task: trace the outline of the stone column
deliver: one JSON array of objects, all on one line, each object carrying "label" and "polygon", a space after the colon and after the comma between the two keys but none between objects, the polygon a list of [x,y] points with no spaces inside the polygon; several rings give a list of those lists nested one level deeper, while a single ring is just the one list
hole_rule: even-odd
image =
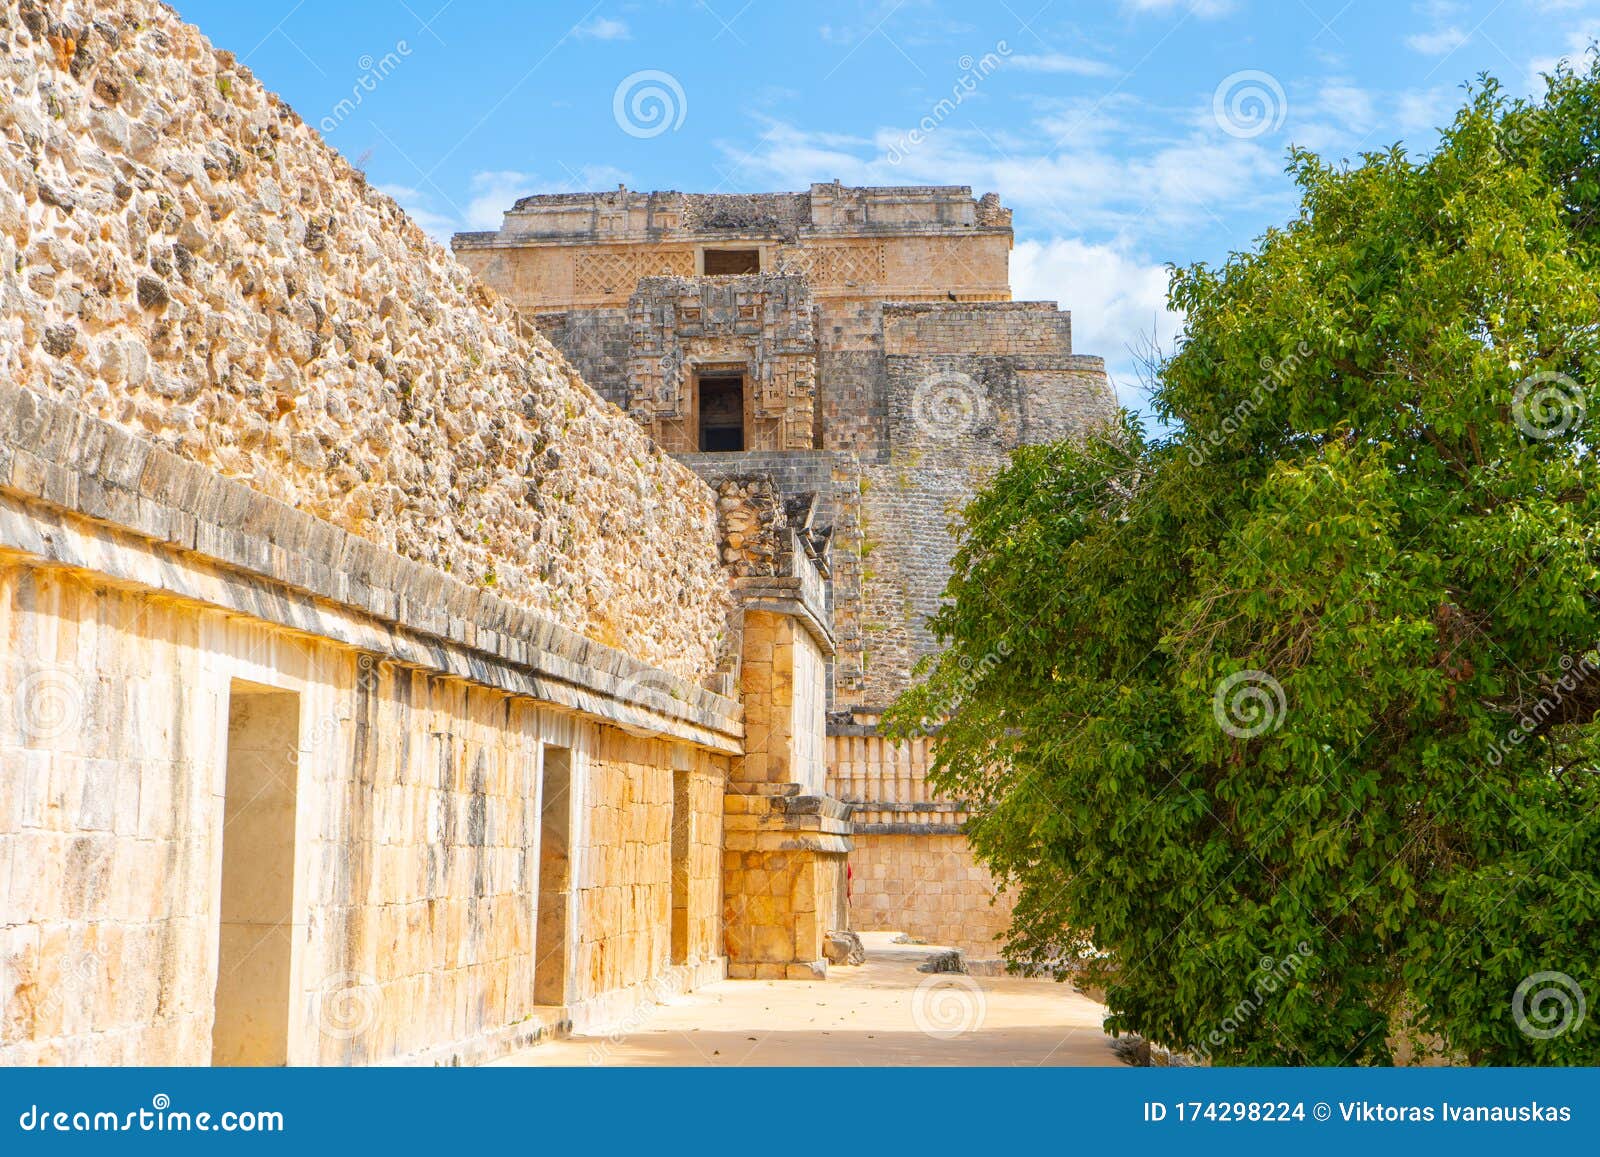
[{"label": "stone column", "polygon": [[738,579],[733,586],[743,608],[741,689],[745,708],[745,754],[734,761],[725,798],[724,867],[724,931],[731,978],[812,979],[826,977],[826,933],[846,928],[848,915],[840,901],[850,840],[849,806],[825,793],[826,658],[833,653],[833,639],[822,595],[822,579],[800,551],[791,552],[797,575]]}]

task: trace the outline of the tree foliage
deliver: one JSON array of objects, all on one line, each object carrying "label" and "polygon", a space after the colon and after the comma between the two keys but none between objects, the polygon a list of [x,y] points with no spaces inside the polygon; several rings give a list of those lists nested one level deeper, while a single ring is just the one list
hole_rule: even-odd
[{"label": "tree foliage", "polygon": [[1185,339],[1158,367],[1153,407],[1178,434],[1150,438],[1132,416],[1087,442],[1024,448],[962,515],[963,546],[935,630],[947,646],[890,716],[900,733],[941,726],[934,783],[974,808],[969,837],[981,857],[1019,892],[1007,956],[1105,988],[1112,1027],[1226,1063],[1387,1064],[1409,1040],[1473,1063],[1600,1063],[1600,656],[1600,576],[1596,534],[1600,489],[1600,67],[1554,74],[1542,101],[1513,102],[1488,78],[1472,88],[1434,153],[1417,158],[1396,147],[1338,167],[1296,150],[1289,167],[1304,197],[1298,217],[1222,265],[1174,269],[1169,297],[1187,316]]}]

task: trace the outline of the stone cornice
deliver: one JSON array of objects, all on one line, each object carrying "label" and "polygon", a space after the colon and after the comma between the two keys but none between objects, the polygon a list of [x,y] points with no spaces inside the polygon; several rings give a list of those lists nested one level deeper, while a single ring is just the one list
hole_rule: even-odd
[{"label": "stone cornice", "polygon": [[124,429],[17,386],[0,384],[0,549],[251,617],[406,663],[532,698],[646,734],[667,736],[731,754],[742,750],[743,712],[739,703],[652,667],[425,565],[412,561],[158,447]]}]

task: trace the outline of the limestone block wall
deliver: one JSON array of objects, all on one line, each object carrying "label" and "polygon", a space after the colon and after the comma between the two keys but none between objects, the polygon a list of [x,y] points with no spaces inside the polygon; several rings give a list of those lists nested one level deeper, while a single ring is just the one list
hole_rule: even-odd
[{"label": "limestone block wall", "polygon": [[[850,927],[844,897],[845,855],[834,853],[820,855],[810,846],[788,851],[777,846],[728,851],[726,921],[729,978],[738,979],[815,979],[827,975],[823,947],[827,931]],[[764,809],[770,805],[770,797],[749,797]],[[731,829],[744,838],[735,840],[736,844],[754,838],[743,829]]]},{"label": "limestone block wall", "polygon": [[524,314],[523,330],[538,332],[552,343],[594,389],[608,401],[625,411],[630,399],[627,370],[630,348],[630,328],[626,306],[608,309],[553,311]]},{"label": "limestone block wall", "polygon": [[697,374],[705,368],[736,368],[743,372],[743,445],[750,450],[809,449],[813,441],[816,357],[816,340],[810,291],[803,278],[763,275],[706,278],[646,278],[629,300],[628,412],[648,428],[665,449],[680,453],[697,453],[700,406]]},{"label": "limestone block wall", "polygon": [[957,544],[952,530],[962,509],[1019,445],[1078,436],[1113,417],[1116,402],[1100,359],[1070,353],[1070,319],[1048,303],[883,305],[884,373],[877,386],[885,433],[883,454],[862,463],[860,552],[863,558],[860,602],[863,672],[855,692],[838,696],[837,706],[883,706],[908,684],[916,661],[937,648],[925,621],[939,607]]},{"label": "limestone block wall", "polygon": [[744,617],[742,683],[746,706],[746,753],[735,760],[734,779],[745,784],[793,784],[809,795],[823,791],[825,772],[823,741],[826,705],[825,665],[823,655],[800,622],[792,616],[751,608]]},{"label": "limestone block wall", "polygon": [[690,986],[721,974],[722,794],[743,731],[737,704],[361,540],[99,421],[0,382],[0,1023],[0,1063],[124,1063],[461,1061],[526,1043],[565,1018],[581,1027],[616,1018],[665,978]]},{"label": "limestone block wall", "polygon": [[[727,778],[727,759],[710,759],[682,745],[665,744],[611,728],[602,728],[594,735],[595,749],[582,783],[580,838],[584,863],[574,878],[578,886],[577,963],[574,1004],[644,984],[664,974],[671,963],[672,886],[675,868],[687,882],[688,936],[686,959],[675,962],[696,965],[720,958],[721,862],[723,795]],[[674,866],[671,833],[676,775],[688,778],[690,848],[684,864]]]},{"label": "limestone block wall", "polygon": [[818,404],[824,450],[683,455],[680,459],[714,485],[728,477],[768,474],[781,494],[819,493],[818,521],[833,526],[831,604],[837,648],[831,669],[830,702],[835,708],[885,706],[908,684],[916,661],[937,647],[925,621],[939,606],[957,543],[951,531],[963,507],[1021,444],[1078,436],[1111,418],[1116,404],[1101,359],[1071,353],[1070,317],[1050,303],[848,303],[824,300],[818,305]]},{"label": "limestone block wall", "polygon": [[0,237],[0,378],[60,398],[295,507],[678,674],[699,678],[714,670],[727,610],[710,493],[590,390],[542,337],[519,335],[515,316],[236,61],[155,0],[19,1],[0,7]]},{"label": "limestone block wall", "polygon": [[704,194],[620,190],[526,197],[508,211],[500,231],[456,234],[451,243],[465,264],[516,306],[530,311],[623,306],[641,278],[655,276],[693,277],[705,273],[705,249],[746,248],[759,250],[761,272],[802,273],[820,297],[844,300],[947,300],[950,294],[967,301],[1007,300],[1011,218],[992,193],[976,201],[966,186],[847,187],[836,183],[814,184],[806,193]]},{"label": "limestone block wall", "polygon": [[806,558],[791,549],[782,574],[738,579],[734,588],[743,610],[741,683],[746,704],[744,755],[733,760],[724,805],[724,932],[730,978],[776,979],[825,977],[824,939],[829,930],[848,927],[842,888],[849,845],[848,807],[825,793],[824,733],[826,700],[825,654],[832,650],[821,579]]},{"label": "limestone block wall", "polygon": [[849,856],[851,875],[850,926],[859,931],[900,931],[927,941],[961,948],[976,959],[999,956],[997,937],[1005,931],[1015,901],[976,859],[962,831],[968,815],[964,802],[941,797],[926,781],[935,741],[924,737],[893,743],[877,733],[877,714],[857,712],[844,722],[837,715],[826,740],[829,793],[852,805],[853,848]]},{"label": "limestone block wall", "polygon": [[1013,900],[995,888],[990,872],[975,861],[966,839],[958,834],[866,834],[857,832],[849,859],[852,874],[850,912],[855,931],[898,931],[934,944],[958,947],[975,960],[1000,956],[1000,939],[1008,926]]},{"label": "limestone block wall", "polygon": [[[294,1063],[358,1063],[486,1051],[538,1032],[532,977],[543,956],[571,950],[571,1007],[583,1007],[668,970],[671,782],[675,764],[693,779],[692,954],[699,961],[719,955],[721,805],[727,758],[574,720],[530,702],[220,613],[122,590],[64,568],[19,565],[13,557],[0,564],[0,794],[0,1000],[0,1063],[207,1064],[228,950],[218,953],[225,860],[249,821],[223,809],[228,798],[230,698],[265,688],[291,693],[294,727],[284,735],[294,800],[283,834],[293,855],[292,902],[282,934],[294,945],[283,1009],[288,1059]],[[548,743],[573,752],[574,891],[579,934],[569,948],[537,942],[540,760]]]},{"label": "limestone block wall", "polygon": [[863,300],[828,300],[819,304],[818,329],[826,338],[819,346],[819,423],[822,448],[850,452],[871,458],[887,452],[886,401],[882,385],[885,373],[881,302]]}]

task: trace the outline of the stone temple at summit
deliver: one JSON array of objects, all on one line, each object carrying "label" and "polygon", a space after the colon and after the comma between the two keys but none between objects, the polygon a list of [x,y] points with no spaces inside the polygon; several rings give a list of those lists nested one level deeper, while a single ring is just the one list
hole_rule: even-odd
[{"label": "stone temple at summit", "polygon": [[[928,792],[926,743],[892,746],[877,739],[876,719],[910,679],[913,663],[935,647],[923,622],[937,607],[955,547],[948,528],[959,509],[1015,446],[1077,436],[1116,409],[1102,358],[1073,352],[1070,314],[1049,302],[1012,302],[1008,271],[1013,217],[993,192],[976,199],[965,186],[849,187],[832,181],[801,192],[746,195],[617,191],[529,196],[516,201],[497,232],[456,234],[455,254],[566,356],[592,386],[647,429],[658,444],[724,494],[765,487],[774,497],[766,527],[792,522],[824,562],[834,636],[828,683],[827,786],[854,807],[852,919],[858,929],[893,928],[988,955],[1010,912],[966,851],[961,805]],[[729,548],[728,562],[747,572],[762,563],[760,539]]]}]

